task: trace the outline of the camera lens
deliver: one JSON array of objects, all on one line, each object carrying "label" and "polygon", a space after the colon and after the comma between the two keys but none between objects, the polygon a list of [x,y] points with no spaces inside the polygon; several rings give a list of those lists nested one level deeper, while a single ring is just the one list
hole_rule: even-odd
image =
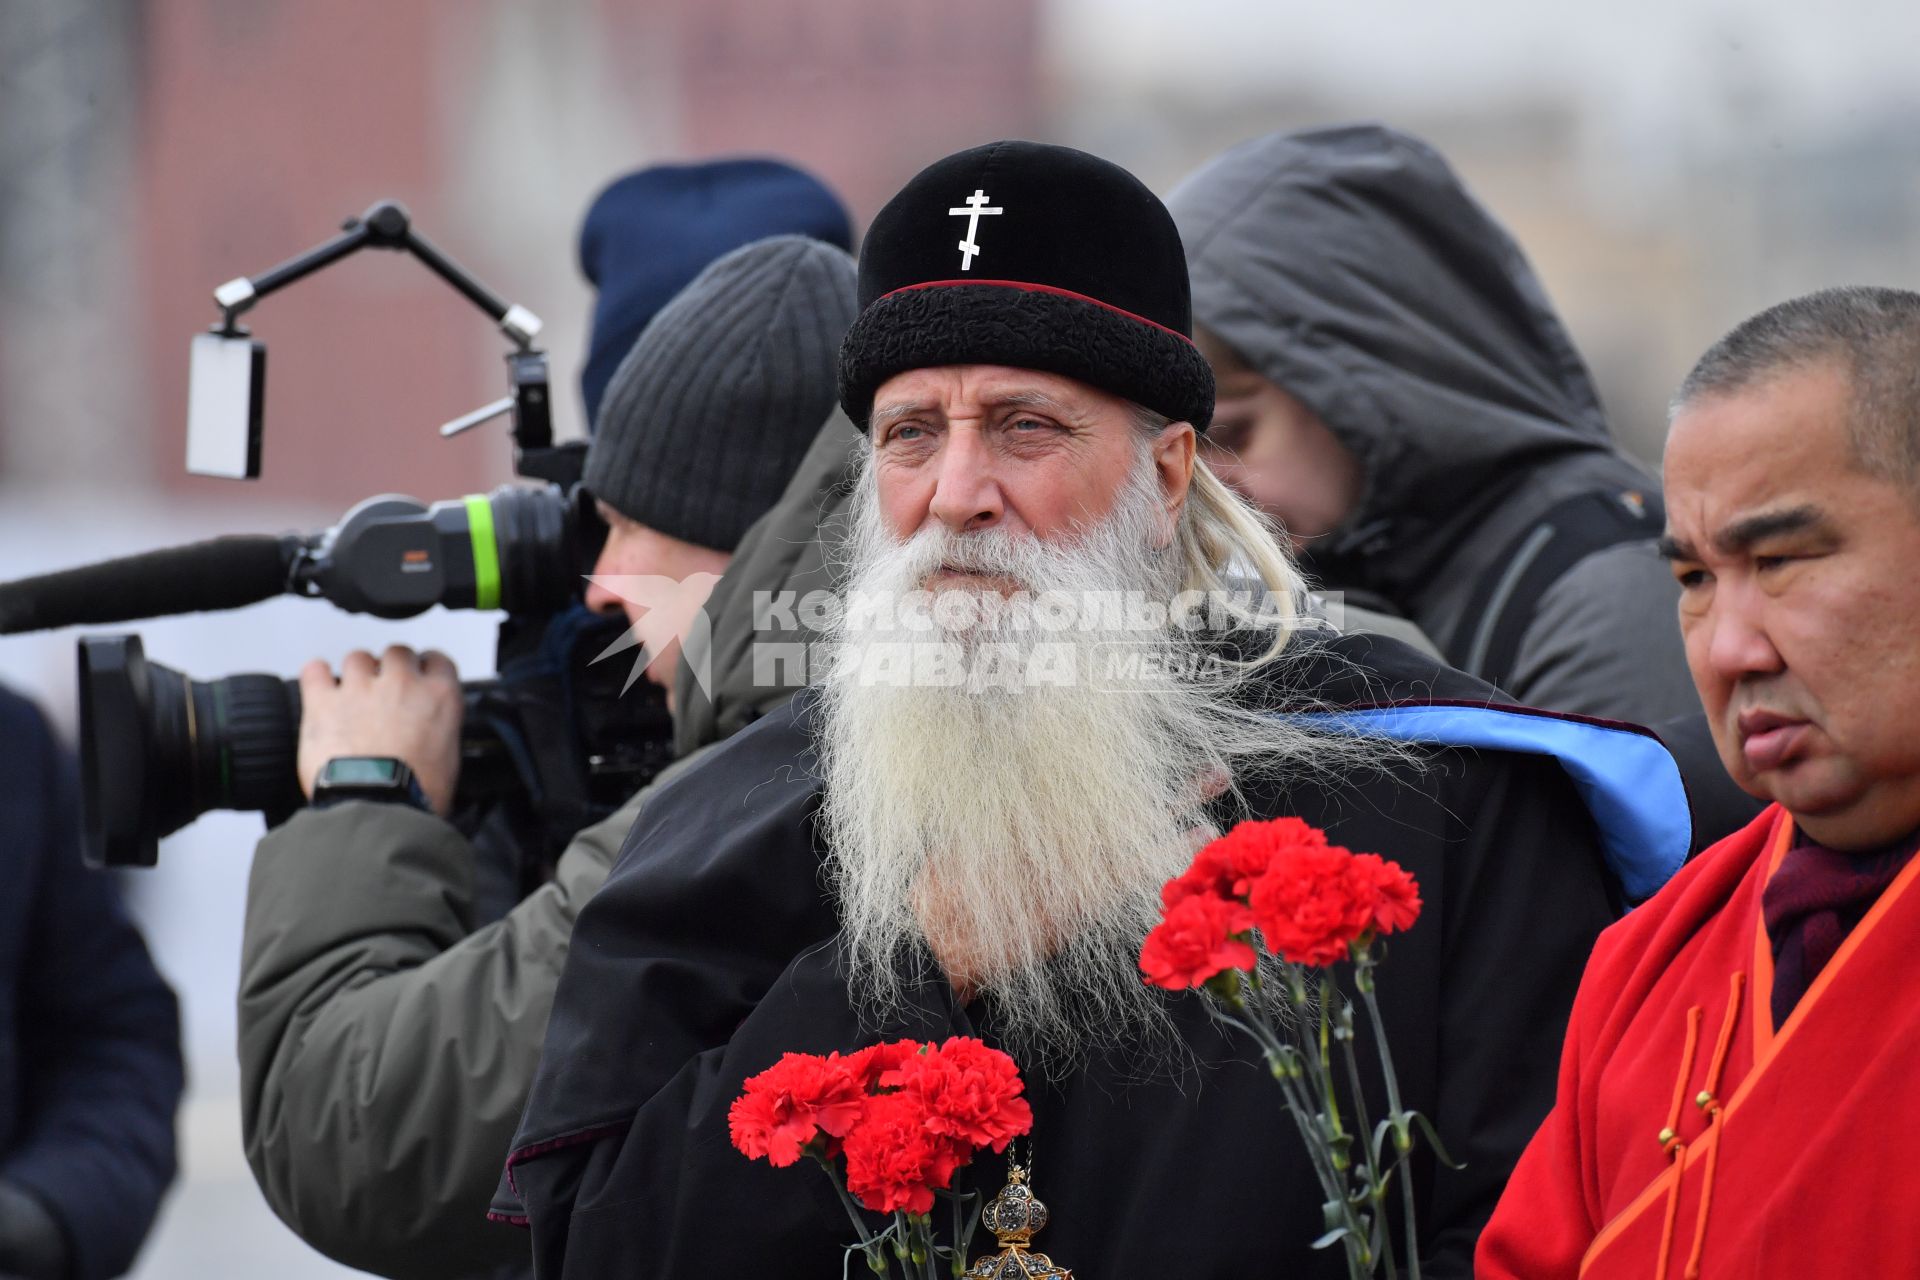
[{"label": "camera lens", "polygon": [[303,803],[295,771],[299,709],[297,686],[271,675],[245,674],[202,683],[146,658],[137,635],[83,638],[79,648],[82,787],[88,858],[97,864],[151,866],[157,859],[157,841],[211,809],[262,810],[283,815]]}]

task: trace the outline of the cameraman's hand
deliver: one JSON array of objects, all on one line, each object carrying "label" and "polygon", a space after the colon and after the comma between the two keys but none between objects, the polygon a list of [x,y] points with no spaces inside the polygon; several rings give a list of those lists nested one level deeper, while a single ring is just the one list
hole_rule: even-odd
[{"label": "cameraman's hand", "polygon": [[449,814],[459,768],[459,735],[464,710],[457,670],[449,657],[434,650],[418,656],[409,648],[397,645],[388,647],[378,660],[367,651],[352,651],[342,661],[338,681],[322,659],[308,663],[299,674],[302,702],[297,762],[300,787],[310,798],[317,775],[329,759],[344,756],[395,757],[407,763],[436,814]]}]

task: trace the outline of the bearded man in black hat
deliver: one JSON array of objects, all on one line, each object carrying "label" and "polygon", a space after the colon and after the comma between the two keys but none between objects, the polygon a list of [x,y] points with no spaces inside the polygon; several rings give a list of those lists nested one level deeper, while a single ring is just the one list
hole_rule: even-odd
[{"label": "bearded man in black hat", "polygon": [[[818,1174],[750,1162],[729,1144],[728,1108],[746,1080],[789,1052],[849,1051],[885,1039],[975,1035],[1014,1054],[1029,1082],[1034,1185],[1053,1213],[1040,1247],[1080,1275],[1339,1275],[1339,1250],[1316,1252],[1322,1197],[1301,1141],[1252,1045],[1222,1032],[1197,997],[1144,986],[1137,957],[1165,881],[1183,871],[1199,840],[1243,817],[1299,816],[1345,846],[1393,857],[1419,880],[1426,910],[1394,947],[1381,995],[1405,1104],[1431,1117],[1460,1169],[1413,1164],[1426,1275],[1467,1275],[1479,1228],[1553,1094],[1555,1053],[1585,954],[1623,900],[1650,892],[1682,859],[1688,834],[1672,759],[1640,733],[1511,708],[1491,689],[1388,639],[1336,633],[1301,614],[1302,582],[1270,528],[1195,458],[1213,403],[1212,373],[1191,342],[1186,260],[1170,215],[1143,184],[1108,162],[1060,147],[1007,141],[946,157],[912,180],[875,219],[860,260],[860,315],[841,349],[840,399],[866,434],[844,554],[847,592],[815,687],[738,735],[658,795],[630,835],[611,879],[580,915],[500,1210],[531,1223],[539,1276],[840,1275],[851,1228]],[[1006,1166],[989,1154],[959,1174],[958,1189],[995,1194]],[[1360,1086],[1379,1115],[1384,1085],[1369,1075]]]}]

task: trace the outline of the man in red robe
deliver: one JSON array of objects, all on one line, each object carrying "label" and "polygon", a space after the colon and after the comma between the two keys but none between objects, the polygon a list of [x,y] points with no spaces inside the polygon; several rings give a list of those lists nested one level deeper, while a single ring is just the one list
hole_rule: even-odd
[{"label": "man in red robe", "polygon": [[1726,768],[1748,791],[1774,802],[1747,828],[1705,851],[1652,899],[1599,937],[1572,1014],[1553,1111],[1524,1154],[1477,1248],[1481,1277],[1838,1277],[1912,1273],[1920,1254],[1919,1172],[1908,1143],[1920,1123],[1920,1007],[1914,958],[1920,925],[1920,632],[1920,293],[1851,287],[1782,303],[1735,328],[1701,359],[1679,393],[1666,452],[1667,553],[1682,588],[1680,619],[1689,661]]}]

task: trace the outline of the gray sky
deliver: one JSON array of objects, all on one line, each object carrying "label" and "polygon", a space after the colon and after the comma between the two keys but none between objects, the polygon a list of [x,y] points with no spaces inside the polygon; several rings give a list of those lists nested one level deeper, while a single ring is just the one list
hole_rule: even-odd
[{"label": "gray sky", "polygon": [[[1574,4],[1542,0],[1365,0],[1311,4],[1276,0],[1052,0],[1049,47],[1062,70],[1075,77],[1227,95],[1294,85],[1383,114],[1522,96],[1568,96],[1612,141],[1652,145],[1680,125],[1697,141],[1712,141],[1709,131],[1753,126],[1810,132],[1845,127],[1848,117],[1914,108],[1920,97],[1920,5],[1910,0],[1843,0],[1813,5],[1800,0],[1628,0]],[[1766,120],[1752,119],[1754,100],[1764,97]]]}]

